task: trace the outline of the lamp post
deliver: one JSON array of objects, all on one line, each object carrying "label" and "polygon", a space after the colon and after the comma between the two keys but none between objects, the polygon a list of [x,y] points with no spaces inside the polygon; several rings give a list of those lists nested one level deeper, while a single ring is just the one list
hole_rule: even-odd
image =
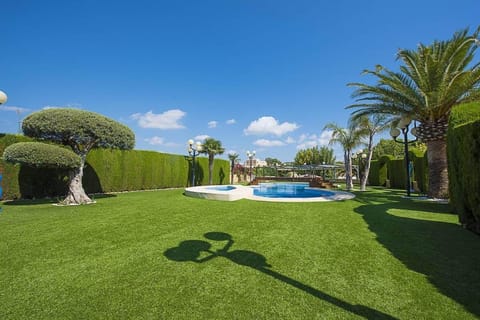
[{"label": "lamp post", "polygon": [[247,151],[246,154],[249,160],[249,164],[250,172],[249,177],[250,175],[250,183],[252,183],[252,161],[254,158],[256,153],[255,151],[249,152],[251,151]]},{"label": "lamp post", "polygon": [[[0,105],[5,103],[7,100],[7,96],[4,92],[0,90]],[[3,192],[1,185],[2,175],[2,173],[0,173],[0,199],[2,198]],[[1,213],[2,209],[0,206],[0,211]]]},{"label": "lamp post", "polygon": [[189,140],[188,141],[188,149],[187,149],[190,156],[192,156],[192,162],[193,160],[192,167],[192,171],[191,186],[195,186],[195,178],[196,164],[195,160],[199,153],[202,151],[203,147],[201,143],[202,142],[197,141],[196,143],[191,139]]},{"label": "lamp post", "polygon": [[[402,143],[404,144],[404,153],[406,176],[406,192],[408,197],[410,197],[411,193],[410,171],[409,150],[408,145],[418,140],[416,137],[415,140],[408,141],[409,126],[412,120],[407,116],[403,116],[399,122],[398,125],[390,130],[390,134],[395,142]],[[415,136],[416,132],[416,126],[410,130],[411,134]],[[398,136],[402,133],[403,135],[403,141],[397,141]]]}]

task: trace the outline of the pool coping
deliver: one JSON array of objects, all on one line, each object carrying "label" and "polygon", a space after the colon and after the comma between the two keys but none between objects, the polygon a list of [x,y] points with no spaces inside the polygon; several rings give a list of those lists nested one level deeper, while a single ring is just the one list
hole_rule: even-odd
[{"label": "pool coping", "polygon": [[[190,197],[213,200],[228,201],[235,201],[243,199],[266,202],[315,202],[336,201],[353,199],[356,196],[352,193],[343,191],[329,190],[327,191],[334,193],[330,196],[298,198],[273,198],[257,196],[253,194],[253,187],[238,185],[217,185],[223,187],[231,186],[236,188],[229,190],[216,190],[211,188],[215,185],[203,186],[189,187],[185,189],[185,195]],[[312,189],[325,190],[321,188],[310,188]]]}]

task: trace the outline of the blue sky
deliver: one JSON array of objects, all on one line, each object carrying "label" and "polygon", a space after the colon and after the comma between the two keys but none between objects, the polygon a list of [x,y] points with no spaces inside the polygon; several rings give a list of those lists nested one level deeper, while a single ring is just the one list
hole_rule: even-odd
[{"label": "blue sky", "polygon": [[[350,82],[367,82],[372,80],[361,75],[362,70],[381,64],[396,69],[395,54],[399,48],[415,48],[418,43],[429,43],[436,39],[448,39],[456,31],[469,26],[472,31],[480,24],[478,0],[436,1],[405,0],[401,1],[267,1],[261,0],[221,1],[29,1],[3,1],[1,8],[0,89],[8,94],[9,101],[0,107],[0,132],[17,133],[21,119],[30,113],[46,107],[73,107],[98,112],[128,125],[136,133],[136,149],[186,154],[186,140],[209,136],[221,141],[228,152],[236,151],[244,161],[246,150],[256,150],[258,158],[272,157],[291,162],[299,149],[328,143],[329,133],[322,130],[326,123],[333,122],[345,127],[350,113],[344,107],[354,102],[351,98],[352,89],[345,85]],[[336,147],[337,158],[341,155],[340,148]]]}]

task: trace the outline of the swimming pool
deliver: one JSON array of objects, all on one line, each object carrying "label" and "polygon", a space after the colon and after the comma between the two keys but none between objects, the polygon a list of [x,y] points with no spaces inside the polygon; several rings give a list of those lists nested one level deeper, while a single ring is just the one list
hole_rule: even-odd
[{"label": "swimming pool", "polygon": [[331,201],[352,199],[356,196],[352,193],[341,191],[320,189],[308,187],[308,184],[296,183],[263,183],[258,186],[251,187],[247,186],[235,185],[199,186],[186,188],[184,195],[192,197],[206,199],[228,201],[234,201],[242,199],[246,199],[259,201],[280,202],[314,202]]},{"label": "swimming pool", "polygon": [[323,197],[327,197],[331,196],[335,194],[334,192],[316,188],[310,188],[308,183],[262,183],[257,186],[252,188],[254,189],[253,194],[256,196],[272,198],[304,198]]}]

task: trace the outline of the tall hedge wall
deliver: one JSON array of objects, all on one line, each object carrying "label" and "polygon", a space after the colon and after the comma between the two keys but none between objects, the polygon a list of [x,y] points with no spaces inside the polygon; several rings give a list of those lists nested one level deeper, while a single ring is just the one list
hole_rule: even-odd
[{"label": "tall hedge wall", "polygon": [[[406,185],[406,168],[404,159],[396,159],[390,155],[386,155],[377,160],[372,161],[369,176],[369,184],[375,186],[385,186],[388,178],[390,185],[390,187],[400,189],[405,189]],[[428,189],[428,164],[425,152],[414,148],[409,151],[409,158],[413,165],[413,181],[417,182],[418,187],[422,193],[426,193]]]},{"label": "tall hedge wall", "polygon": [[[83,183],[86,193],[95,193],[125,191],[178,187],[185,187],[190,183],[192,171],[192,162],[190,157],[149,151],[130,150],[126,151],[109,149],[94,149],[88,154],[86,166],[84,172]],[[0,170],[3,174],[3,199],[55,197],[66,195],[67,187],[67,171],[56,169],[41,169],[9,164],[0,160]],[[213,184],[229,184],[229,161],[215,158],[213,177]],[[208,158],[198,156],[196,168],[196,185],[208,184]],[[32,140],[22,136],[6,135],[0,136],[0,155],[3,154],[3,149],[12,143]]]},{"label": "tall hedge wall", "polygon": [[471,103],[459,106],[453,109],[450,118],[447,138],[448,140],[447,146],[450,200],[454,210],[459,216],[460,223],[467,228],[480,234],[480,103]]}]

